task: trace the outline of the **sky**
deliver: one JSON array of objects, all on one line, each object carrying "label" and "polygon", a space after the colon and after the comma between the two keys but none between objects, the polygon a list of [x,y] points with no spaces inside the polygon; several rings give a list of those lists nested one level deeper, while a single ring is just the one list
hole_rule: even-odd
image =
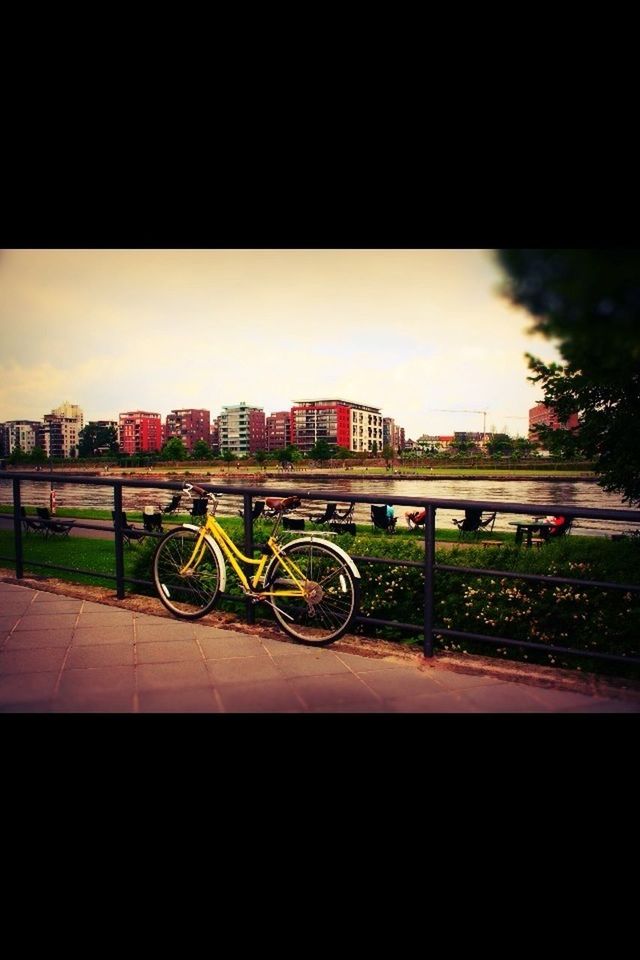
[{"label": "sky", "polygon": [[528,382],[527,351],[548,362],[561,359],[553,343],[528,331],[532,318],[499,295],[501,273],[490,250],[442,249],[109,249],[1,250],[0,256],[0,420],[39,419],[66,401],[80,405],[87,420],[116,419],[121,411],[145,410],[165,415],[175,408],[205,407],[216,417],[224,406],[245,402],[271,412],[288,409],[299,399],[336,398],[378,407],[405,429],[406,437],[485,429],[526,436],[529,410],[542,396],[541,389]]}]

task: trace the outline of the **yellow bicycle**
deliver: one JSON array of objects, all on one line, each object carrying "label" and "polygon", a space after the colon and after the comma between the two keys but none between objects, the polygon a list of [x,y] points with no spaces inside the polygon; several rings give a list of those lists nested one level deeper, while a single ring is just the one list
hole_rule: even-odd
[{"label": "yellow bicycle", "polygon": [[[159,542],[153,558],[153,578],[159,597],[167,609],[177,617],[194,620],[210,612],[226,586],[226,558],[237,576],[244,594],[254,602],[270,604],[283,630],[298,641],[313,645],[326,645],[336,640],[346,632],[358,608],[360,589],[360,574],[351,557],[337,545],[311,534],[281,545],[277,535],[283,512],[300,505],[299,497],[265,498],[266,507],[275,513],[274,527],[265,544],[255,545],[261,556],[257,559],[246,556],[237,547],[215,517],[219,497],[201,487],[185,483],[184,492],[209,500],[206,517],[201,526],[186,523],[168,533]],[[241,564],[257,568],[249,578],[245,573]]]}]

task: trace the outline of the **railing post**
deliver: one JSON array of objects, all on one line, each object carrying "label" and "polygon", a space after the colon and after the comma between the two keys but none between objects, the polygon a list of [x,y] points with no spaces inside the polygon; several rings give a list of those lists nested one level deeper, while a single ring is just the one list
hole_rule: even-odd
[{"label": "railing post", "polygon": [[[247,557],[253,557],[253,532],[252,509],[252,495],[245,493],[243,497],[244,529],[244,552]],[[255,606],[248,597],[245,601],[246,619],[248,624],[255,624]]]},{"label": "railing post", "polygon": [[124,572],[124,559],[122,525],[122,485],[116,481],[114,484],[114,534],[116,578],[116,594],[118,599],[124,599],[125,595]]},{"label": "railing post", "polygon": [[424,655],[429,658],[433,657],[433,614],[435,559],[435,526],[436,508],[433,504],[429,504],[426,509],[424,540],[425,561],[424,566]]},{"label": "railing post", "polygon": [[15,560],[16,570],[16,579],[22,579],[24,574],[23,559],[22,528],[21,503],[20,480],[13,477],[14,533]]}]

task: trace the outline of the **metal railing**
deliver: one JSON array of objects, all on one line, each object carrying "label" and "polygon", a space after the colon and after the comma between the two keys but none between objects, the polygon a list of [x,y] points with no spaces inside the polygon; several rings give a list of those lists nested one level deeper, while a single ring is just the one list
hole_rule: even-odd
[{"label": "metal railing", "polygon": [[[435,637],[462,639],[503,647],[511,647],[631,664],[640,664],[640,658],[482,634],[440,626],[434,622],[434,592],[436,576],[441,572],[546,583],[640,593],[640,584],[593,580],[436,563],[435,556],[437,509],[462,510],[472,508],[489,512],[529,515],[549,512],[549,505],[454,498],[437,498],[352,494],[344,491],[310,490],[302,492],[299,483],[296,487],[270,488],[266,495],[277,497],[295,496],[305,500],[384,504],[425,509],[424,540],[424,561],[419,561],[352,555],[356,564],[419,568],[423,570],[424,622],[417,624],[358,615],[355,622],[373,626],[390,627],[424,634],[424,655],[433,657]],[[13,482],[13,522],[15,557],[0,557],[15,563],[17,579],[24,577],[21,481],[63,484],[67,483],[112,487],[113,493],[114,525],[107,528],[114,532],[115,575],[30,561],[29,566],[93,576],[115,582],[117,598],[124,599],[126,584],[152,586],[150,582],[125,576],[124,549],[125,537],[121,521],[123,506],[123,487],[181,491],[183,482],[136,479],[49,474],[25,471],[11,473],[7,478]],[[244,551],[251,556],[254,547],[252,517],[253,498],[265,498],[264,488],[201,482],[200,486],[217,493],[242,496],[244,520]],[[573,505],[553,504],[553,512],[558,515],[566,514],[576,519],[611,520],[640,526],[640,510],[586,508]],[[226,599],[244,604],[248,622],[253,622],[255,611],[251,601],[227,595]],[[74,528],[105,530],[105,526],[76,520]],[[162,536],[145,530],[144,536]]]}]

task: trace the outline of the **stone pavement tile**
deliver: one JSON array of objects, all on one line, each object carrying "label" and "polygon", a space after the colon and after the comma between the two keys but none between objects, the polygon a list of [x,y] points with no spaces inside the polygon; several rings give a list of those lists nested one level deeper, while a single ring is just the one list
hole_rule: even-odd
[{"label": "stone pavement tile", "polygon": [[210,678],[203,661],[178,661],[169,663],[141,663],[136,668],[136,682],[138,691],[170,689],[178,690],[193,687],[202,687],[211,686]]},{"label": "stone pavement tile", "polygon": [[30,611],[34,614],[46,616],[61,613],[77,613],[81,610],[83,601],[75,599],[63,599],[55,596],[53,600],[41,601],[37,596],[31,606]]},{"label": "stone pavement tile", "polygon": [[53,713],[118,713],[129,714],[134,712],[134,695],[124,691],[105,693],[100,691],[80,690],[63,692],[53,700],[50,710]]},{"label": "stone pavement tile", "polygon": [[428,672],[440,685],[444,690],[458,690],[467,689],[475,687],[481,687],[489,683],[500,682],[481,674],[469,674],[461,673],[451,670],[434,668]]},{"label": "stone pavement tile", "polygon": [[5,642],[4,649],[35,647],[41,648],[48,647],[67,647],[71,642],[73,631],[71,627],[60,628],[51,626],[49,630],[14,630]]},{"label": "stone pavement tile", "polygon": [[225,684],[216,689],[225,712],[256,713],[305,712],[304,704],[298,696],[290,681],[282,680],[268,680],[257,683],[235,684]]},{"label": "stone pavement tile", "polygon": [[48,603],[54,604],[61,603],[65,603],[82,605],[84,601],[78,598],[68,597],[57,594],[44,591],[39,591],[34,594],[33,599],[33,604]]},{"label": "stone pavement tile", "polygon": [[296,655],[283,655],[272,654],[273,660],[282,674],[287,677],[314,676],[323,676],[329,674],[350,674],[350,668],[336,655],[324,650],[311,650],[311,656],[305,653],[300,653]]},{"label": "stone pavement tile", "polygon": [[614,699],[612,698],[603,700],[594,698],[592,703],[586,706],[562,708],[555,712],[570,713],[578,712],[585,713],[640,713],[640,703],[625,699]]},{"label": "stone pavement tile", "polygon": [[104,626],[125,624],[129,624],[133,622],[132,615],[130,611],[121,610],[107,607],[102,607],[99,611],[87,610],[85,606],[79,616],[79,626],[85,627],[92,626]]},{"label": "stone pavement tile", "polygon": [[133,643],[115,643],[72,646],[65,664],[65,669],[77,669],[107,666],[134,666],[134,650]]},{"label": "stone pavement tile", "polygon": [[290,655],[313,654],[317,653],[317,649],[312,646],[299,643],[286,639],[280,640],[270,637],[261,637],[264,648],[274,655],[285,656]]},{"label": "stone pavement tile", "polygon": [[406,669],[408,665],[404,662],[378,657],[366,657],[361,655],[345,653],[336,651],[336,656],[357,673],[359,674],[369,670],[379,670],[382,666],[386,669]]},{"label": "stone pavement tile", "polygon": [[49,647],[46,648],[6,649],[0,653],[0,675],[22,673],[57,671],[61,668],[66,654],[66,647]]},{"label": "stone pavement tile", "polygon": [[203,632],[199,631],[196,636],[206,659],[217,659],[250,656],[255,656],[264,653],[264,648],[259,638],[229,631],[219,636],[202,635],[207,628],[203,628]]},{"label": "stone pavement tile", "polygon": [[[578,692],[538,687],[531,687],[532,695],[540,703],[542,711],[564,712],[566,710],[576,710],[589,709],[606,698],[592,694],[587,694]],[[639,700],[636,707],[640,708]]]},{"label": "stone pavement tile", "polygon": [[45,701],[53,696],[58,675],[58,671],[5,675],[0,677],[0,705],[5,709],[35,701]]},{"label": "stone pavement tile", "polygon": [[136,655],[138,664],[180,661],[201,661],[202,657],[199,647],[193,639],[167,639],[153,642],[137,642],[136,647]]},{"label": "stone pavement tile", "polygon": [[267,654],[263,652],[262,656],[242,657],[219,659],[209,659],[205,662],[213,684],[217,686],[221,684],[254,682],[266,680],[282,680],[282,673]]},{"label": "stone pavement tile", "polygon": [[324,706],[342,706],[369,705],[376,708],[381,705],[381,699],[368,687],[352,674],[342,675],[331,675],[293,678],[289,681],[293,686],[309,709],[315,710]]},{"label": "stone pavement tile", "polygon": [[412,668],[406,668],[399,670],[379,668],[378,670],[369,670],[362,673],[360,680],[383,700],[391,699],[406,698],[423,694],[433,694],[442,692],[442,687],[430,676]]},{"label": "stone pavement tile", "polygon": [[3,613],[13,613],[17,612],[21,613],[25,611],[31,606],[32,600],[31,596],[27,595],[21,596],[15,596],[11,594],[3,593],[0,596],[0,605]]},{"label": "stone pavement tile", "polygon": [[138,712],[143,713],[222,713],[222,706],[213,689],[209,687],[197,688],[182,690],[143,690],[138,692]]},{"label": "stone pavement tile", "polygon": [[425,713],[454,714],[463,713],[476,714],[482,712],[478,707],[455,692],[442,691],[425,693],[393,699],[385,700],[385,705],[389,712],[400,713]]},{"label": "stone pavement tile", "polygon": [[15,632],[32,631],[42,630],[43,631],[49,631],[50,629],[71,628],[75,626],[78,615],[74,613],[58,613],[50,616],[46,614],[35,613],[30,610],[25,613],[16,627]]},{"label": "stone pavement tile", "polygon": [[554,708],[545,706],[538,697],[534,695],[535,688],[525,684],[506,681],[492,680],[488,677],[485,685],[463,689],[459,688],[456,693],[463,701],[472,704],[484,713],[501,713],[505,712],[516,713],[548,713]]},{"label": "stone pavement tile", "polygon": [[132,697],[135,689],[135,675],[133,666],[117,665],[106,665],[108,666],[63,669],[58,692],[58,697],[62,700],[87,703],[97,699],[107,698],[113,696]]},{"label": "stone pavement tile", "polygon": [[107,625],[105,626],[89,626],[85,627],[79,626],[73,632],[73,646],[108,644],[129,643],[133,645],[134,641],[133,623],[125,623],[120,626]]},{"label": "stone pavement tile", "polygon": [[9,615],[5,615],[3,610],[3,613],[0,617],[0,639],[7,635],[13,628],[23,614],[17,613]]},{"label": "stone pavement tile", "polygon": [[193,624],[176,621],[172,621],[156,620],[155,622],[143,623],[136,621],[136,638],[138,642],[159,640],[160,641],[183,639],[192,640],[195,634],[195,629]]}]

